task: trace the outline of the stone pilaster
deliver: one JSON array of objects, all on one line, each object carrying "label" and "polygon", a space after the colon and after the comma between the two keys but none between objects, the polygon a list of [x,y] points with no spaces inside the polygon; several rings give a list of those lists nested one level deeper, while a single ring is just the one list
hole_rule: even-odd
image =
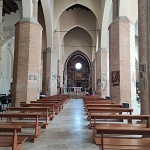
[{"label": "stone pilaster", "polygon": [[65,65],[63,74],[64,78],[63,76],[64,88],[63,86],[64,90],[64,93],[67,93],[67,65],[66,67]]},{"label": "stone pilaster", "polygon": [[58,57],[56,53],[57,52],[52,51],[51,48],[49,48],[45,50],[43,54],[43,93],[47,96],[56,95],[57,93],[57,71],[58,61]]},{"label": "stone pilaster", "polygon": [[15,45],[14,60],[13,81],[13,85],[12,100],[13,100],[12,104],[13,106],[17,105],[21,102],[29,102],[32,100],[37,100],[39,93],[39,88],[38,90],[40,75],[41,59],[41,55],[42,35],[42,28],[40,24],[36,22],[34,22],[31,18],[30,20],[26,19],[23,19],[17,23],[15,28]]},{"label": "stone pilaster", "polygon": [[117,17],[112,23],[109,28],[110,38],[109,43],[110,41],[110,95],[111,99],[118,103],[120,103],[125,102],[130,104],[130,107],[132,107],[132,104],[136,103],[136,86],[135,67],[135,41],[134,24],[131,23],[127,17]]},{"label": "stone pilaster", "polygon": [[139,70],[140,86],[140,91],[141,109],[141,114],[150,114],[150,77],[149,79],[150,73],[150,0],[138,0],[138,17],[139,41],[139,64],[140,72]]},{"label": "stone pilaster", "polygon": [[60,87],[63,87],[63,75],[64,65],[62,61],[59,61],[59,70],[60,82]]},{"label": "stone pilaster", "polygon": [[33,16],[36,20],[38,16],[38,0],[32,0],[33,4]]},{"label": "stone pilaster", "polygon": [[92,88],[93,92],[96,90],[95,85],[96,77],[95,72],[96,70],[95,69],[96,65],[95,58],[92,62],[91,67],[92,65],[91,74],[91,78],[92,82],[91,85],[92,83]]},{"label": "stone pilaster", "polygon": [[99,49],[96,53],[95,57],[96,67],[95,71],[96,73],[96,94],[102,96],[101,89],[101,52]]},{"label": "stone pilaster", "polygon": [[43,74],[42,89],[42,93],[45,94],[46,94],[46,90],[47,92],[49,88],[49,79],[50,67],[50,63],[47,62],[50,62],[51,58],[51,48],[46,48],[48,49],[44,50],[43,55]]},{"label": "stone pilaster", "polygon": [[102,97],[105,98],[106,96],[110,96],[110,93],[109,90],[110,92],[109,87],[109,51],[105,48],[101,48],[101,85]]},{"label": "stone pilaster", "polygon": [[119,16],[119,0],[115,0],[111,1],[113,2],[113,20],[117,17]]},{"label": "stone pilaster", "polygon": [[51,51],[51,67],[50,82],[50,94],[52,95],[56,95],[57,93],[57,74],[58,60],[58,56],[56,52],[55,51]]}]

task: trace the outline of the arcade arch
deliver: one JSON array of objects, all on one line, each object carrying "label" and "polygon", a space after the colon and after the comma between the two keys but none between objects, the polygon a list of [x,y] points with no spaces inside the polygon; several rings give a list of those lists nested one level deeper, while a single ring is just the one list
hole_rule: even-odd
[{"label": "arcade arch", "polygon": [[[74,87],[81,87],[83,91],[87,90],[91,85],[91,63],[88,57],[82,52],[78,50],[77,50],[71,54],[67,59],[65,63],[64,76],[64,83],[66,84],[65,86],[65,90],[74,91]],[[76,66],[77,63],[81,64],[83,66],[79,69],[77,69]]]}]

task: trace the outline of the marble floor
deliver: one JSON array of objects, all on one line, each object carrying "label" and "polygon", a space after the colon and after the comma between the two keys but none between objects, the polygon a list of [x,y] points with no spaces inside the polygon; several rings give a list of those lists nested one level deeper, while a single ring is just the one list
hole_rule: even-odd
[{"label": "marble floor", "polygon": [[[81,99],[72,99],[68,101],[63,110],[57,115],[56,116],[53,121],[50,121],[50,123],[47,129],[43,129],[41,130],[41,134],[37,141],[34,143],[32,143],[28,141],[24,142],[23,146],[23,150],[100,150],[99,146],[95,145],[93,140],[92,137],[92,131],[88,126],[89,122],[88,122],[86,117],[87,117],[83,107],[83,103]],[[10,148],[0,148],[0,150],[10,150]],[[137,108],[139,107],[137,104]],[[134,112],[137,113],[137,111]]]}]

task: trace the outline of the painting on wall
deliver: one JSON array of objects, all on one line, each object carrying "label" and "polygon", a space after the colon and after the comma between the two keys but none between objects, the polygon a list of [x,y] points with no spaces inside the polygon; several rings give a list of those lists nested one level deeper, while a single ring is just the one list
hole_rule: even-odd
[{"label": "painting on wall", "polygon": [[140,68],[139,72],[140,70],[140,89],[143,90],[147,89],[147,85],[146,72],[147,72],[146,68],[146,66],[147,68],[146,63],[141,63],[143,64],[140,64],[139,70]]},{"label": "painting on wall", "polygon": [[140,78],[144,78],[144,76],[146,72],[146,64],[144,63],[139,65],[141,66],[139,67],[140,69]]},{"label": "painting on wall", "polygon": [[101,89],[101,79],[97,79],[97,89]]},{"label": "painting on wall", "polygon": [[115,86],[119,86],[120,80],[120,71],[113,71],[111,72],[112,80],[112,85]]}]

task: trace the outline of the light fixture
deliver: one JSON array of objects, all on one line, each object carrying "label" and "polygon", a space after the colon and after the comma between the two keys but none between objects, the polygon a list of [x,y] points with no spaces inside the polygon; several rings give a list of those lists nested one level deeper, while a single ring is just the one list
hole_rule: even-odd
[{"label": "light fixture", "polygon": [[76,63],[75,66],[76,69],[81,69],[82,68],[82,64],[80,63]]}]

